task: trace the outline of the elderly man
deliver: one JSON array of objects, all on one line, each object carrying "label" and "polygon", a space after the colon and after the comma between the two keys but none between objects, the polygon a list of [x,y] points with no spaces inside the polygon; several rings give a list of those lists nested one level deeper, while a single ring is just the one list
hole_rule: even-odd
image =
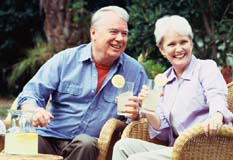
[{"label": "elderly man", "polygon": [[[122,8],[115,6],[109,6],[100,9],[93,14],[90,30],[91,42],[88,44],[84,44],[77,47],[64,50],[57,54],[45,63],[34,76],[25,86],[23,90],[18,97],[18,109],[27,110],[33,110],[36,112],[33,118],[33,124],[37,129],[39,136],[39,153],[55,154],[63,156],[65,160],[94,160],[98,155],[97,141],[101,128],[108,119],[114,117],[120,119],[136,119],[138,116],[138,103],[136,95],[138,95],[140,89],[147,79],[147,76],[143,68],[135,60],[124,53],[127,44],[128,36],[128,26],[127,24],[129,17],[128,13]],[[129,99],[126,109],[127,114],[124,116],[117,115],[116,106],[117,88],[113,87],[111,81],[112,77],[117,74],[124,76],[125,80],[134,82],[133,96]],[[51,95],[51,105],[48,112],[45,109],[46,103]]]}]

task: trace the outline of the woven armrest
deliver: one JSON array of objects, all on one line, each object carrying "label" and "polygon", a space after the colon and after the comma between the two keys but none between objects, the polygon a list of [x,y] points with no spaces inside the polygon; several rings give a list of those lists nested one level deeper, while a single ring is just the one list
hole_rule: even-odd
[{"label": "woven armrest", "polygon": [[146,118],[142,118],[142,119],[135,121],[130,122],[126,127],[123,132],[121,137],[124,138],[128,137],[129,138],[134,138],[143,140],[148,141],[150,141],[150,139],[148,131],[147,120]]},{"label": "woven armrest", "polygon": [[155,138],[154,139],[150,139],[149,133],[148,130],[148,122],[146,118],[142,118],[136,121],[132,121],[130,124],[129,123],[126,127],[123,132],[121,137],[124,138],[133,138],[140,139],[145,141],[152,142],[158,144],[164,145],[168,145],[168,142],[162,141]]},{"label": "woven armrest", "polygon": [[227,99],[228,103],[228,108],[232,113],[233,111],[233,82],[232,82],[227,85],[228,87],[228,95]]},{"label": "woven armrest", "polygon": [[5,136],[4,135],[0,135],[0,153],[4,148],[4,146],[5,142],[4,144],[5,140]]},{"label": "woven armrest", "polygon": [[172,158],[172,160],[222,160],[233,159],[233,154],[232,150],[233,146],[233,127],[223,126],[222,127],[219,132],[216,136],[205,136],[204,132],[204,128],[203,125],[199,124],[192,127],[187,130],[176,139],[173,149]]},{"label": "woven armrest", "polygon": [[115,142],[120,139],[121,134],[126,125],[125,123],[117,119],[113,118],[107,121],[102,128],[100,134],[98,141],[99,155],[97,159],[98,160],[102,160],[111,159],[113,146],[114,146]]}]

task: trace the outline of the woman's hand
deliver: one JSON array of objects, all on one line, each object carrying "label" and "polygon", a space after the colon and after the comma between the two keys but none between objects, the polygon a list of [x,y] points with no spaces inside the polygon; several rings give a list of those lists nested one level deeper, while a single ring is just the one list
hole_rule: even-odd
[{"label": "woman's hand", "polygon": [[[157,113],[155,112],[147,112],[149,113],[144,113],[144,114],[148,121],[152,126],[155,129],[159,129],[160,127],[160,119]],[[149,94],[149,87],[147,85],[143,85],[141,90],[138,96],[139,102],[140,103],[142,103],[146,96],[147,97]]]},{"label": "woman's hand", "polygon": [[142,102],[147,95],[148,97],[149,91],[149,87],[147,85],[143,85],[141,90],[138,96],[140,104],[141,102],[142,104]]},{"label": "woman's hand", "polygon": [[214,113],[209,119],[208,119],[203,123],[205,131],[205,135],[208,136],[212,136],[217,134],[221,128],[223,124],[223,115],[219,112]]}]

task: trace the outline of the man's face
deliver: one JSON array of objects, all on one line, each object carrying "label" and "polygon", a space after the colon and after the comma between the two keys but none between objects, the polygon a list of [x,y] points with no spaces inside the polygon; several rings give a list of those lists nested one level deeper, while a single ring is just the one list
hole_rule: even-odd
[{"label": "man's face", "polygon": [[103,62],[104,61],[108,62],[112,62],[116,60],[125,49],[127,44],[128,36],[128,26],[126,21],[119,17],[114,13],[112,12],[108,12],[104,18],[100,20],[99,21],[97,26],[96,27],[92,27],[90,31],[93,45],[93,55],[95,60]]}]

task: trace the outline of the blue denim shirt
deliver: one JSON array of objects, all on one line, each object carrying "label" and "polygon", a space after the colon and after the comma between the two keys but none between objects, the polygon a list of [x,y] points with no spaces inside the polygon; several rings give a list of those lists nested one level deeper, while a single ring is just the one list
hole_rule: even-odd
[{"label": "blue denim shirt", "polygon": [[31,102],[40,107],[45,107],[50,95],[51,95],[51,105],[49,109],[54,118],[48,125],[47,127],[41,128],[37,128],[38,133],[43,136],[67,139],[71,139],[78,134],[87,134],[94,137],[98,137],[101,129],[104,124],[109,118],[114,117],[120,119],[124,118],[117,115],[116,104],[117,88],[113,87],[110,79],[116,74],[120,74],[124,76],[127,82],[128,81],[134,82],[134,95],[138,95],[139,92],[142,86],[147,80],[147,76],[142,66],[134,59],[124,53],[122,53],[120,57],[112,66],[98,93],[96,93],[96,89],[98,80],[96,67],[92,58],[91,43],[64,50],[54,56],[50,59],[42,66],[31,80],[27,83],[18,97],[18,107],[24,103]]}]

